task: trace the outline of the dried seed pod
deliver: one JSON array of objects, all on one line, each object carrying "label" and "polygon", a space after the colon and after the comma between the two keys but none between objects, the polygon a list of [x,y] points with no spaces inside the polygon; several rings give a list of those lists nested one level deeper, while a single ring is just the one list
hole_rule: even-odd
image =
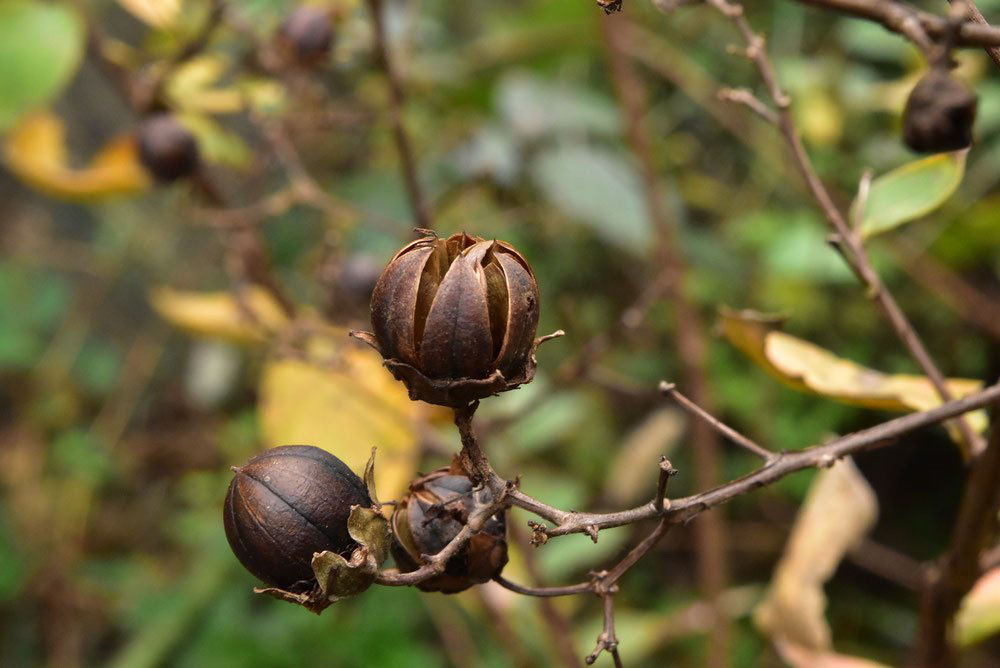
[{"label": "dried seed pod", "polygon": [[277,43],[287,60],[303,67],[310,68],[319,66],[328,61],[332,47],[333,33],[330,17],[320,8],[306,5],[302,5],[293,10],[280,26],[277,35]]},{"label": "dried seed pod", "polygon": [[340,460],[324,450],[311,446],[283,446],[264,451],[236,470],[224,504],[224,522],[227,538],[234,553],[248,571],[270,585],[294,593],[306,593],[316,587],[316,576],[312,565],[314,554],[327,551],[349,558],[359,545],[349,531],[348,523],[353,506],[370,507],[372,502],[364,482]]},{"label": "dried seed pod", "polygon": [[407,385],[411,398],[458,408],[470,402],[531,381],[535,370],[535,337],[539,315],[538,289],[532,270],[523,256],[511,245],[501,241],[488,241],[461,233],[444,240],[430,235],[408,244],[395,255],[381,275],[372,296],[372,321],[374,333],[353,332],[379,350],[392,374]]},{"label": "dried seed pod", "polygon": [[953,77],[945,65],[935,65],[916,84],[908,97],[903,114],[903,130],[905,142],[913,151],[931,153],[953,151],[969,147],[972,142],[972,130],[977,110],[977,96],[964,84]]},{"label": "dried seed pod", "polygon": [[145,119],[139,128],[137,136],[140,161],[158,182],[171,182],[190,175],[197,169],[200,159],[196,140],[192,134],[169,113],[157,113]]},{"label": "dried seed pod", "polygon": [[[440,551],[461,531],[471,514],[492,502],[492,496],[487,489],[474,490],[471,480],[454,467],[439,469],[412,482],[409,493],[397,506],[391,518],[394,539],[391,550],[401,572],[409,572],[417,569],[423,555],[431,555]],[[421,590],[455,593],[488,581],[500,573],[507,562],[506,521],[505,511],[489,518],[462,549],[448,560],[444,572],[417,585]]]}]

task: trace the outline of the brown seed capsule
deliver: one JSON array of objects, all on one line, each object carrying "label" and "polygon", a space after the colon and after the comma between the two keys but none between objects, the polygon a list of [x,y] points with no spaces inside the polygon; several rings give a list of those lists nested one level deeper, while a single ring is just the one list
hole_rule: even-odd
[{"label": "brown seed capsule", "polygon": [[408,386],[411,398],[456,407],[530,381],[535,371],[535,337],[539,315],[538,287],[531,269],[524,257],[512,246],[502,241],[488,241],[461,233],[444,240],[430,235],[407,245],[396,254],[379,278],[372,296],[373,334],[353,333],[378,348],[391,372]]},{"label": "brown seed capsule", "polygon": [[[435,471],[410,483],[410,493],[399,503],[392,516],[391,523],[394,539],[391,550],[401,572],[409,572],[417,569],[423,555],[432,555],[444,548],[462,529],[471,513],[493,501],[490,492],[484,489],[473,491],[472,481],[453,468]],[[507,562],[506,521],[505,513],[501,512],[489,518],[462,549],[448,561],[444,572],[417,585],[421,590],[455,593],[488,581],[500,573]]]},{"label": "brown seed capsule", "polygon": [[951,76],[945,66],[933,66],[918,82],[911,92],[906,103],[903,116],[904,141],[913,151],[931,153],[953,151],[969,147],[972,142],[972,130],[977,110],[977,96],[965,85]]},{"label": "brown seed capsule", "polygon": [[193,135],[171,115],[167,113],[159,113],[149,117],[143,122],[138,131],[138,143],[140,160],[158,182],[170,182],[191,175],[199,165],[199,153],[196,141]]},{"label": "brown seed capsule", "polygon": [[328,61],[332,47],[333,33],[330,17],[322,10],[314,6],[303,5],[294,9],[281,25],[277,35],[277,43],[287,60],[303,67],[310,68],[319,66]]},{"label": "brown seed capsule", "polygon": [[244,567],[265,583],[292,592],[307,592],[315,588],[316,578],[311,564],[314,553],[329,551],[348,558],[358,545],[348,532],[348,521],[352,506],[372,506],[365,483],[339,459],[324,450],[311,446],[283,446],[270,449],[250,460],[244,467],[237,469],[224,504],[225,531],[232,550]]}]

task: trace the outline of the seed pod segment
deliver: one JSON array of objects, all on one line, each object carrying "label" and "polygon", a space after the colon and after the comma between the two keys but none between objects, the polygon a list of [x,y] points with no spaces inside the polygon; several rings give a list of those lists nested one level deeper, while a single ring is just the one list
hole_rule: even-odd
[{"label": "seed pod segment", "polygon": [[444,239],[429,234],[405,246],[394,256],[380,276],[372,296],[372,333],[355,332],[351,333],[372,345],[383,355],[386,367],[408,387],[411,398],[459,408],[470,402],[530,382],[535,372],[536,333],[539,315],[538,289],[532,270],[523,256],[510,243],[490,241],[460,233]]},{"label": "seed pod segment", "polygon": [[386,521],[375,508],[365,483],[340,460],[324,450],[310,446],[284,446],[267,450],[236,470],[224,504],[224,527],[232,550],[244,567],[272,587],[262,591],[306,606],[318,612],[338,598],[363,591],[373,580],[387,550]]},{"label": "seed pod segment", "polygon": [[[392,531],[395,539],[392,544],[392,554],[401,572],[408,572],[418,569],[422,555],[430,555],[438,553],[461,531],[471,514],[492,503],[492,495],[485,489],[474,490],[472,482],[454,463],[451,468],[439,469],[412,482],[409,493],[397,506],[391,518]],[[499,512],[488,519],[461,550],[448,560],[444,572],[416,585],[422,590],[446,593],[457,593],[477,584],[485,583],[500,573],[507,562],[506,512]]]},{"label": "seed pod segment", "polygon": [[903,114],[903,131],[905,143],[916,152],[934,153],[959,150],[971,146],[972,134],[977,108],[977,96],[964,84],[952,76],[945,64],[933,66],[916,84],[908,97]]}]

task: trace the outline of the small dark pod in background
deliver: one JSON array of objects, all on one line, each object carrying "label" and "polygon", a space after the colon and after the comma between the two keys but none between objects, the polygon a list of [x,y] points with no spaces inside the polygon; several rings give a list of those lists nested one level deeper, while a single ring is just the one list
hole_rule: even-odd
[{"label": "small dark pod in background", "polygon": [[330,16],[318,7],[303,5],[293,10],[280,26],[277,33],[277,46],[287,61],[302,67],[311,68],[320,66],[329,59],[333,41],[333,31]]},{"label": "small dark pod in background", "polygon": [[137,137],[140,160],[143,165],[158,182],[172,182],[190,175],[197,169],[200,160],[197,143],[191,132],[169,113],[159,113],[146,118],[139,128]]}]

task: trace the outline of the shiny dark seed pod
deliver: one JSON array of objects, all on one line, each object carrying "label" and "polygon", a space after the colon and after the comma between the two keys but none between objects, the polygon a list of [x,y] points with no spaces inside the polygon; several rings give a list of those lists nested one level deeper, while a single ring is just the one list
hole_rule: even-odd
[{"label": "shiny dark seed pod", "polygon": [[501,241],[488,241],[461,233],[444,240],[430,235],[406,245],[390,262],[377,282],[371,301],[373,334],[354,333],[380,350],[390,371],[407,385],[412,398],[454,407],[530,382],[535,370],[535,337],[539,316],[538,288],[532,271],[524,257],[511,245]]},{"label": "shiny dark seed pod", "polygon": [[304,5],[298,7],[287,17],[278,30],[278,45],[290,61],[302,67],[315,67],[324,63],[329,59],[333,38],[333,31],[329,16],[317,7]]},{"label": "shiny dark seed pod", "polygon": [[142,123],[138,131],[138,144],[140,161],[156,180],[162,182],[170,182],[191,175],[199,165],[199,153],[196,141],[193,135],[171,115],[167,113],[160,113],[149,117]]},{"label": "shiny dark seed pod", "polygon": [[225,532],[233,552],[248,571],[269,585],[293,592],[308,592],[315,586],[315,576],[311,563],[314,553],[330,550],[348,559],[357,544],[348,533],[348,521],[352,505],[372,506],[364,482],[340,460],[324,450],[311,446],[283,446],[271,449],[251,459],[244,467],[236,469],[224,505]]},{"label": "shiny dark seed pod", "polygon": [[[422,555],[432,555],[444,548],[462,529],[471,513],[492,502],[492,495],[485,489],[473,491],[473,484],[467,476],[459,475],[452,469],[440,469],[418,479],[410,484],[410,493],[399,503],[392,516],[391,523],[394,539],[391,550],[401,572],[409,572],[417,569]],[[504,513],[498,513],[487,520],[480,531],[476,532],[465,546],[447,562],[445,572],[417,585],[421,590],[455,593],[488,581],[500,573],[507,562],[506,517]]]},{"label": "shiny dark seed pod", "polygon": [[953,77],[944,66],[934,66],[920,79],[908,97],[903,114],[903,131],[905,143],[916,152],[934,153],[959,150],[970,146],[972,142],[972,131],[977,109],[977,96],[964,84]]}]

